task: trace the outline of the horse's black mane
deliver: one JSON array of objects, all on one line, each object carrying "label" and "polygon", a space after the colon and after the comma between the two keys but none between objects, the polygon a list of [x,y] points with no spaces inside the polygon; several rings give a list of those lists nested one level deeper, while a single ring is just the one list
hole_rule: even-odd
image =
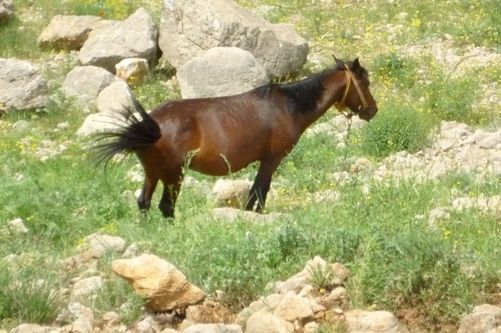
[{"label": "horse's black mane", "polygon": [[[322,82],[324,77],[340,70],[345,70],[345,64],[351,67],[351,62],[338,62],[335,67],[328,69],[316,74],[314,74],[302,80],[290,83],[280,84],[269,84],[256,88],[255,93],[261,98],[266,98],[274,88],[280,89],[287,97],[289,101],[289,110],[300,114],[310,112],[315,110],[319,98],[321,97],[323,90]],[[360,66],[356,74],[357,76],[366,78],[368,77],[367,70]]]}]

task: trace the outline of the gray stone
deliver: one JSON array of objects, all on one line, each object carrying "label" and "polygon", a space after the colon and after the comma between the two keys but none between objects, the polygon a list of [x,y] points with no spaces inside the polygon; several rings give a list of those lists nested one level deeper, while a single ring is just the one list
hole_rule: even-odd
[{"label": "gray stone", "polygon": [[262,310],[253,314],[248,320],[246,324],[246,333],[294,333],[294,326],[283,319],[266,310]]},{"label": "gray stone", "polygon": [[242,330],[240,326],[235,324],[226,325],[224,324],[195,324],[183,330],[182,333],[242,333]]},{"label": "gray stone", "polygon": [[74,301],[89,297],[95,294],[103,287],[104,283],[102,278],[98,276],[94,276],[77,281],[73,287],[72,292],[71,290],[70,300]]},{"label": "gray stone", "polygon": [[216,47],[210,49],[200,58],[196,58],[187,62],[178,69],[177,76],[183,98],[211,97],[232,95],[244,92],[265,84],[269,82],[265,69],[259,64],[251,53],[242,49],[234,47]]},{"label": "gray stone", "polygon": [[89,104],[95,104],[95,100],[100,92],[109,85],[119,79],[109,72],[99,67],[93,66],[77,66],[68,73],[62,85],[62,91],[67,97],[74,98],[77,105],[87,108],[92,108],[93,105],[89,106]]},{"label": "gray stone", "polygon": [[352,310],[345,313],[345,319],[350,331],[358,331],[366,333],[408,333],[409,331],[404,326],[400,324],[398,320],[392,313],[384,311],[374,311]]},{"label": "gray stone", "polygon": [[0,0],[0,22],[1,22],[12,16],[14,13],[14,6],[12,0]]},{"label": "gray stone", "polygon": [[296,320],[301,322],[309,318],[313,318],[313,313],[312,306],[309,300],[303,297],[297,295],[293,292],[288,292],[274,310],[274,314],[283,319],[290,322],[295,322]]},{"label": "gray stone", "polygon": [[272,24],[248,10],[241,7],[231,0],[214,0],[210,1],[196,0],[164,0],[161,18],[159,45],[163,52],[163,58],[177,69],[190,60],[200,56],[208,49],[218,46],[235,46],[251,52],[272,76],[283,76],[299,69],[306,61],[308,50],[308,45],[305,40],[296,33],[291,26],[283,24]]},{"label": "gray stone", "polygon": [[106,27],[101,28],[91,34],[82,47],[79,54],[79,59],[82,64],[87,65],[93,65],[104,68],[111,72],[115,72],[115,65],[125,58],[144,58],[151,62],[156,61],[157,49],[157,42],[158,31],[150,15],[142,7],[123,21],[113,23]]},{"label": "gray stone", "polygon": [[21,218],[17,218],[13,220],[12,220],[7,223],[7,225],[10,231],[17,234],[25,234],[29,231],[24,224],[23,220]]},{"label": "gray stone", "polygon": [[61,15],[55,15],[52,19],[48,26],[43,30],[38,39],[38,44],[44,48],[49,48],[71,50],[76,50],[80,49],[93,29],[103,20],[97,16],[79,16],[71,15],[67,16]]},{"label": "gray stone", "polygon": [[42,77],[36,65],[29,62],[15,59],[8,59],[0,58],[0,111],[11,109],[18,110],[28,110],[46,106],[48,99],[47,83]]},{"label": "gray stone", "polygon": [[97,98],[97,108],[99,112],[111,114],[121,113],[128,109],[131,111],[135,111],[135,106],[133,93],[128,84],[121,80],[112,83],[100,92]]},{"label": "gray stone", "polygon": [[112,252],[121,253],[125,250],[126,246],[126,241],[120,237],[116,236],[112,236],[104,234],[99,234],[95,233],[88,236],[84,238],[83,243],[80,247],[79,250],[80,255],[86,258],[100,258],[106,254]]},{"label": "gray stone", "polygon": [[247,202],[249,194],[249,191],[252,185],[252,182],[244,179],[236,180],[231,180],[219,179],[215,184],[212,190],[214,196],[216,201],[216,205],[220,207],[224,206],[229,207],[241,208],[245,206]]},{"label": "gray stone", "polygon": [[48,333],[52,330],[51,329],[50,327],[46,327],[34,324],[25,324],[27,323],[17,326],[11,330],[10,329],[10,333]]}]

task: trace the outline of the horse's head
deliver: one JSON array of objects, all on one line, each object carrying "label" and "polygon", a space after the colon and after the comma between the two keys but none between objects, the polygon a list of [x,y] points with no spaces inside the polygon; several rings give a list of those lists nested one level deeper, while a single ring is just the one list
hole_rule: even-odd
[{"label": "horse's head", "polygon": [[344,62],[335,58],[338,68],[345,71],[346,75],[346,84],[341,101],[337,103],[339,109],[348,108],[362,119],[368,121],[374,117],[378,110],[377,105],[369,89],[370,83],[367,70],[360,65],[358,58],[351,62]]}]

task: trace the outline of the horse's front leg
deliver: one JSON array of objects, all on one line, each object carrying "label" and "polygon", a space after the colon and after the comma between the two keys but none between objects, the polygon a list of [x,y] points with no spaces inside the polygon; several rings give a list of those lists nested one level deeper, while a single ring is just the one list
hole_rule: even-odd
[{"label": "horse's front leg", "polygon": [[250,190],[249,197],[245,210],[253,210],[257,200],[257,205],[255,211],[261,213],[264,208],[266,200],[267,195],[271,186],[272,175],[277,168],[281,161],[282,160],[261,161],[255,180]]},{"label": "horse's front leg", "polygon": [[175,205],[180,189],[182,182],[183,177],[180,170],[178,174],[177,171],[174,175],[170,175],[162,180],[164,186],[163,193],[162,197],[158,206],[164,217],[169,218],[174,218],[174,213]]},{"label": "horse's front leg", "polygon": [[137,199],[137,204],[139,209],[141,213],[147,213],[151,205],[151,202],[152,196],[155,190],[158,180],[148,176],[146,176],[144,182],[143,187],[139,196]]}]

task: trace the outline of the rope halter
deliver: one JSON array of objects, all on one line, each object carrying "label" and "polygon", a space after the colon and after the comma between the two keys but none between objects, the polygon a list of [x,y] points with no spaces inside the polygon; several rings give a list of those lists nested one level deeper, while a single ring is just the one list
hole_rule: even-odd
[{"label": "rope halter", "polygon": [[352,117],[354,113],[350,111],[346,114],[345,110],[347,107],[345,103],[349,91],[352,83],[355,88],[360,99],[362,104],[362,108],[364,109],[368,107],[368,104],[364,94],[362,92],[357,80],[354,75],[346,64],[344,66],[346,70],[346,83],[344,92],[341,101],[333,104],[338,110],[340,112],[348,118]]}]

